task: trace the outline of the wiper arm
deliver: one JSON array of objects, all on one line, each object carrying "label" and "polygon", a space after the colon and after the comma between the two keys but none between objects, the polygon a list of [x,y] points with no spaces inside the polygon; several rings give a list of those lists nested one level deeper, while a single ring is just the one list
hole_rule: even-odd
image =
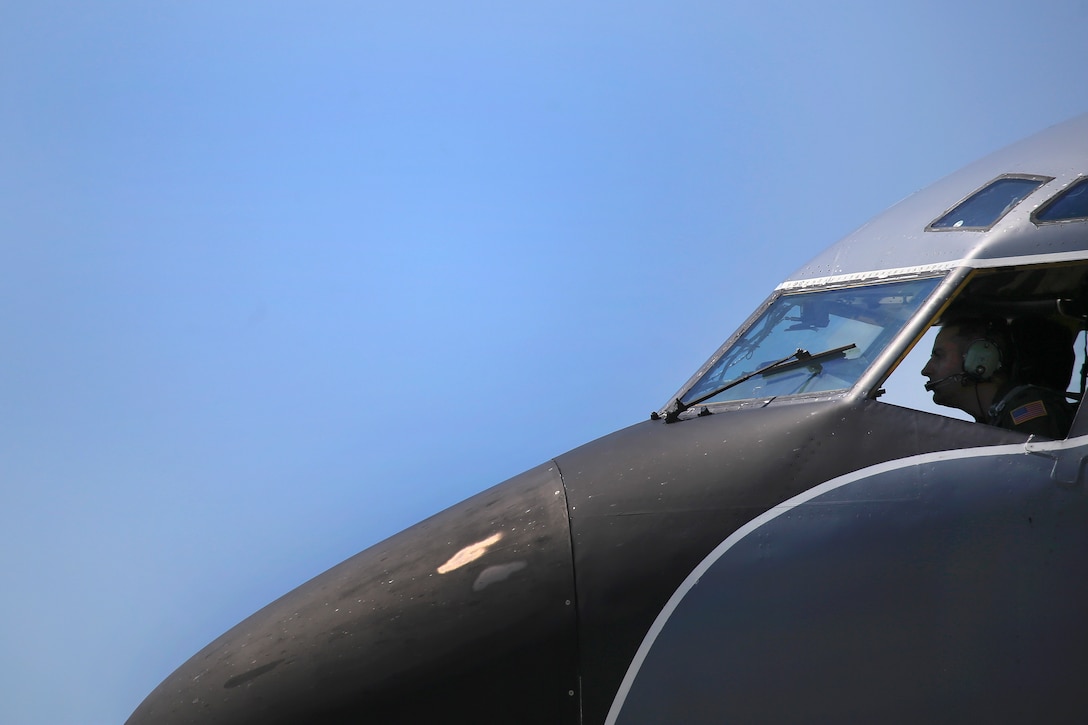
[{"label": "wiper arm", "polygon": [[665,415],[665,423],[676,422],[681,414],[692,407],[712,398],[754,377],[761,375],[765,377],[782,372],[805,366],[815,365],[817,374],[822,371],[818,361],[828,359],[845,357],[845,352],[856,347],[856,344],[852,343],[847,345],[812,354],[800,348],[790,355],[744,375],[692,401],[685,403],[680,399],[676,398],[676,407]]}]

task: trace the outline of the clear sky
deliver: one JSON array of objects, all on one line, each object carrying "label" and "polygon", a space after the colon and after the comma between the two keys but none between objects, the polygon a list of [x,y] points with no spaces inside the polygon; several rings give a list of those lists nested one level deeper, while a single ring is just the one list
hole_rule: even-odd
[{"label": "clear sky", "polygon": [[903,196],[1009,142],[1088,110],[1088,3],[920,0],[902,3],[481,1],[447,2],[8,1],[0,3],[0,565],[5,580],[0,605],[0,723],[120,723],[158,682],[216,636],[274,598],[373,543],[453,502],[657,410],[775,286],[810,257]]}]

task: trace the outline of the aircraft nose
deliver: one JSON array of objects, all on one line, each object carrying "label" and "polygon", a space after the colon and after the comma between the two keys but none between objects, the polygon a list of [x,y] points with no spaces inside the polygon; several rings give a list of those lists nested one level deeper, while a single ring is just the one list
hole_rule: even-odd
[{"label": "aircraft nose", "polygon": [[468,722],[575,723],[578,711],[575,590],[566,497],[558,471],[553,463],[542,465],[483,492],[343,562],[251,616],[199,652],[158,686],[129,718],[130,725],[328,722],[406,723],[463,721]]}]

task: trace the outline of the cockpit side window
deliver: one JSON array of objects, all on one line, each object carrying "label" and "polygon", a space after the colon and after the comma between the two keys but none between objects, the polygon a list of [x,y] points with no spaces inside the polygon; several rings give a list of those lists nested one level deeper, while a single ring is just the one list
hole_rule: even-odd
[{"label": "cockpit side window", "polygon": [[992,181],[972,194],[927,226],[926,231],[981,231],[988,230],[1025,198],[1054,177],[1027,175],[1006,175]]},{"label": "cockpit side window", "polygon": [[[1084,418],[1088,411],[1076,410],[1084,393],[1084,359],[1085,331],[1088,327],[1088,265],[1081,262],[976,271],[967,284],[883,384],[879,401],[951,417],[976,421],[1029,434],[1057,437],[1064,435],[1074,412]],[[988,340],[998,354],[998,375],[980,374],[970,355],[984,351]],[[1042,415],[1055,423],[1044,429]],[[992,334],[981,330],[980,321]],[[946,358],[956,364],[944,365]]]}]

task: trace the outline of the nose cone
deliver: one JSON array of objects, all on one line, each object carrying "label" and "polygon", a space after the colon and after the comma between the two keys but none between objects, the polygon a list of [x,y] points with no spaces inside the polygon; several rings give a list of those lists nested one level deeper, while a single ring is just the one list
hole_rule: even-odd
[{"label": "nose cone", "polygon": [[554,465],[544,464],[473,497],[345,561],[254,614],[195,655],[154,690],[129,719],[129,725],[329,722],[392,723],[449,722],[500,723],[573,723],[577,721],[576,630],[573,568],[565,492]]}]

